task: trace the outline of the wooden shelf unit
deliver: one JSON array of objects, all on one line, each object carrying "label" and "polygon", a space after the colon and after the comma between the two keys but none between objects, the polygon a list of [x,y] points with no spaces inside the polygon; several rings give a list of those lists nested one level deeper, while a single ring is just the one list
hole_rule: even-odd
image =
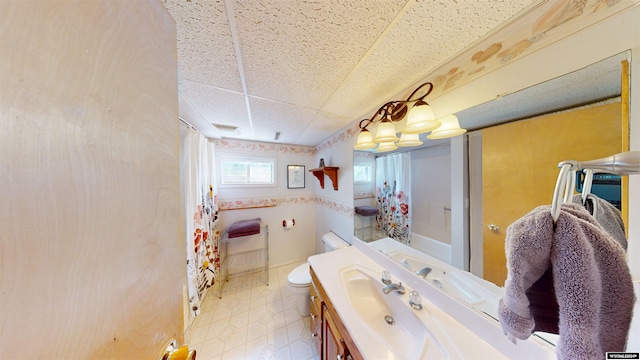
[{"label": "wooden shelf unit", "polygon": [[318,168],[309,170],[319,181],[322,189],[324,189],[324,182],[325,174],[331,179],[333,186],[334,190],[338,191],[338,171],[339,167],[322,167]]}]

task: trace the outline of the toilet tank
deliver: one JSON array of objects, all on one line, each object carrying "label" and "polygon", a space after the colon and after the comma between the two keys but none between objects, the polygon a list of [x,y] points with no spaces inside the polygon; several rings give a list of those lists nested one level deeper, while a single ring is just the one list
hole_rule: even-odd
[{"label": "toilet tank", "polygon": [[345,241],[333,232],[328,232],[322,236],[322,242],[324,243],[325,251],[326,252],[334,251],[335,250],[350,246],[350,244]]}]

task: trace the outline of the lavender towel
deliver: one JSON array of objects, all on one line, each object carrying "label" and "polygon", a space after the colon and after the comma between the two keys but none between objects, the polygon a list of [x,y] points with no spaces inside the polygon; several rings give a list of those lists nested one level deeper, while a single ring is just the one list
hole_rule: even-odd
[{"label": "lavender towel", "polygon": [[[584,206],[592,215],[595,219],[623,248],[625,251],[627,248],[627,241],[625,227],[620,211],[613,205],[607,201],[593,194],[588,194]],[[571,202],[578,204],[582,204],[582,198],[581,194],[575,194]]]},{"label": "lavender towel", "polygon": [[232,238],[251,235],[260,234],[261,218],[256,218],[254,219],[244,220],[240,220],[235,222],[229,226],[228,230],[228,237]]},{"label": "lavender towel", "polygon": [[378,215],[379,211],[378,207],[376,206],[357,206],[359,207],[355,207],[355,212],[360,215],[365,216],[369,216]]},{"label": "lavender towel", "polygon": [[505,285],[505,295],[499,302],[499,317],[504,330],[519,339],[527,339],[536,326],[537,318],[532,313],[526,292],[551,266],[553,277],[553,285],[558,304],[560,340],[556,350],[559,359],[603,359],[606,351],[624,351],[633,310],[634,296],[630,273],[625,260],[624,251],[609,234],[605,232],[581,204],[564,204],[554,229],[549,206],[538,207],[511,225],[507,230],[506,248],[508,275]]}]

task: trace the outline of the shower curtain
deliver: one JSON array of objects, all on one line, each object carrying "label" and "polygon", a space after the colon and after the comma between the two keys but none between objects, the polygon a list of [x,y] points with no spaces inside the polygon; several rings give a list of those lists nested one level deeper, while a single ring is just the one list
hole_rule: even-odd
[{"label": "shower curtain", "polygon": [[410,181],[411,177],[410,170],[410,155],[407,153],[399,153],[376,158],[376,187],[377,203],[379,210],[377,222],[380,229],[386,235],[407,245],[410,244],[411,223],[410,208]]},{"label": "shower curtain", "polygon": [[215,187],[214,144],[210,142],[198,131],[186,126],[181,126],[181,190],[183,197],[183,214],[185,214],[185,223],[187,255],[187,287],[191,313],[195,316],[199,315],[201,301],[207,289],[215,284],[215,279],[220,269],[220,258],[219,241],[220,235],[217,202],[217,188]]}]

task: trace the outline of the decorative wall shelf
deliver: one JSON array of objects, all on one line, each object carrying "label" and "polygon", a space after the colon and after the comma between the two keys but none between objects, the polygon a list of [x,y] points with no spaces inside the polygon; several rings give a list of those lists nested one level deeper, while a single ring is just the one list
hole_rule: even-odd
[{"label": "decorative wall shelf", "polygon": [[322,167],[318,168],[309,170],[319,181],[321,186],[324,190],[324,178],[325,174],[331,179],[333,186],[334,190],[338,190],[338,171],[339,167]]}]

